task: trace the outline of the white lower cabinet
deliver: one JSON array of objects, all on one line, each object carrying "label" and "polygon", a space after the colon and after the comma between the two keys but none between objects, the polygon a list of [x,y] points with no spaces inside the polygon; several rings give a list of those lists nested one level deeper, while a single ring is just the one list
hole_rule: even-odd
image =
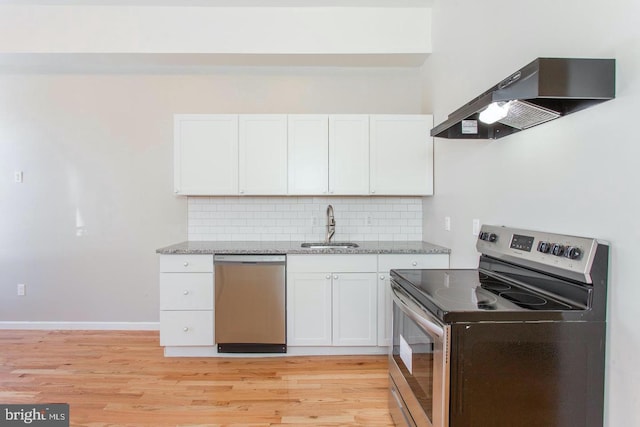
[{"label": "white lower cabinet", "polygon": [[377,341],[377,285],[375,273],[337,273],[332,276],[333,313],[333,344],[337,346],[375,346]]},{"label": "white lower cabinet", "polygon": [[287,288],[287,344],[291,346],[323,346],[332,345],[332,288],[331,275],[322,273],[288,273]]},{"label": "white lower cabinet", "polygon": [[162,310],[160,313],[160,346],[205,346],[214,344],[213,314],[213,310],[200,311],[188,310],[172,311]]},{"label": "white lower cabinet", "polygon": [[377,262],[377,255],[289,255],[287,262],[287,342],[289,346],[376,346],[377,312],[377,298],[375,269]]},{"label": "white lower cabinet", "polygon": [[387,346],[391,345],[391,339],[392,333],[391,329],[392,311],[392,301],[390,285],[390,278],[389,271],[385,272],[379,272],[378,277],[378,318],[377,341],[377,346]]},{"label": "white lower cabinet", "polygon": [[[352,354],[382,352],[382,347],[390,346],[392,309],[389,270],[394,269],[444,269],[449,267],[449,254],[371,254],[323,255],[289,254],[287,258],[287,345],[314,354]],[[160,344],[170,349],[174,355],[215,355],[214,316],[214,274],[213,255],[160,255]],[[197,353],[197,349],[208,349],[206,353]]]},{"label": "white lower cabinet", "polygon": [[160,346],[214,346],[214,288],[213,255],[161,255],[160,260]]},{"label": "white lower cabinet", "polygon": [[392,299],[390,284],[390,269],[445,269],[449,268],[449,254],[381,254],[378,257],[378,311],[377,345],[381,346],[391,346]]}]

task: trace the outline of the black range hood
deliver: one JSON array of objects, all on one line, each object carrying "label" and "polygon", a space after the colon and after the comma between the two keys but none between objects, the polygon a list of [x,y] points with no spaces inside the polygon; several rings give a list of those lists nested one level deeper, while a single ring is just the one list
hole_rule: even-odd
[{"label": "black range hood", "polygon": [[[538,58],[449,115],[447,120],[431,130],[431,136],[456,139],[497,139],[614,98],[615,94],[615,59],[549,58]],[[493,108],[503,112],[492,118],[486,119]],[[486,123],[481,120],[480,113],[484,113],[482,119],[496,122]]]}]

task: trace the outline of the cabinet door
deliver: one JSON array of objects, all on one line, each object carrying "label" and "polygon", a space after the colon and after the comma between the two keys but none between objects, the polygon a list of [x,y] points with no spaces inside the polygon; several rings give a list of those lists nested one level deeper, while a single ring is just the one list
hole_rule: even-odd
[{"label": "cabinet door", "polygon": [[323,273],[294,273],[288,275],[287,288],[287,344],[293,346],[324,346],[332,344],[331,327],[332,323],[331,312],[332,297],[331,275]]},{"label": "cabinet door", "polygon": [[238,190],[238,115],[207,115],[174,115],[174,190],[177,194],[186,195],[204,195],[219,194],[224,195],[237,194]]},{"label": "cabinet door", "polygon": [[288,115],[288,193],[299,195],[313,195],[326,194],[328,186],[328,115]]},{"label": "cabinet door", "polygon": [[433,138],[429,135],[433,121],[431,115],[371,115],[370,120],[370,133],[371,179],[370,188],[371,194],[382,195],[433,195]]},{"label": "cabinet door", "polygon": [[369,146],[369,115],[330,115],[329,120],[329,193],[339,195],[364,195],[369,194],[369,177],[370,173]]},{"label": "cabinet door", "polygon": [[391,346],[391,332],[392,310],[392,302],[389,272],[385,273],[379,273],[378,278],[378,331],[377,342],[378,346]]},{"label": "cabinet door", "polygon": [[239,115],[239,193],[249,195],[282,195],[287,193],[287,120],[286,115]]},{"label": "cabinet door", "polygon": [[375,273],[333,273],[333,344],[337,346],[368,346],[377,344],[377,282]]}]

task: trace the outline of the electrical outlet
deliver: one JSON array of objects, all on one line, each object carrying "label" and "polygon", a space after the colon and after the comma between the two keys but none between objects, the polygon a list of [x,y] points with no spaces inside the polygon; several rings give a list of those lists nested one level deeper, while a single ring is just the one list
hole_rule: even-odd
[{"label": "electrical outlet", "polygon": [[478,219],[473,219],[472,224],[472,234],[477,237],[480,231],[480,220]]},{"label": "electrical outlet", "polygon": [[444,219],[444,227],[445,231],[451,231],[451,218],[448,216],[447,215]]},{"label": "electrical outlet", "polygon": [[26,292],[26,288],[25,284],[17,284],[17,295],[20,296],[25,296]]},{"label": "electrical outlet", "polygon": [[367,226],[371,226],[372,224],[372,217],[369,215],[367,215],[365,219],[365,225]]},{"label": "electrical outlet", "polygon": [[15,171],[14,174],[14,179],[15,183],[23,183],[23,172],[21,171]]}]

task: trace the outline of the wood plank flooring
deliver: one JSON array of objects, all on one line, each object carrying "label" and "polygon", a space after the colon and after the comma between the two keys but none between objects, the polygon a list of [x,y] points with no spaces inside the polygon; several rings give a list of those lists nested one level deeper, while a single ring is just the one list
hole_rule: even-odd
[{"label": "wood plank flooring", "polygon": [[71,426],[280,426],[393,426],[387,407],[387,362],[385,356],[335,356],[247,358],[164,358],[157,331],[30,331],[0,330],[0,403],[69,403]]}]

